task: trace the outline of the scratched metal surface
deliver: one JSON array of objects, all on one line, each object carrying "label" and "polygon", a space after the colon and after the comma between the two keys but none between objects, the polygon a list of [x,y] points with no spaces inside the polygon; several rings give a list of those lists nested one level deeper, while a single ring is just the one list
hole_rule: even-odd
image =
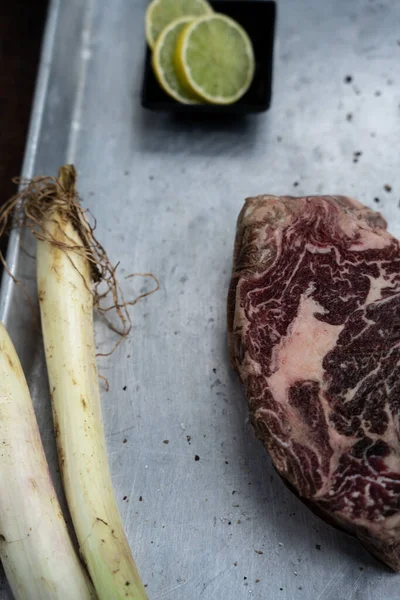
[{"label": "scratched metal surface", "polygon": [[[267,114],[235,122],[194,122],[146,112],[139,106],[144,52],[143,20],[146,2],[138,0],[53,1],[51,5],[23,174],[55,174],[60,164],[71,160],[78,166],[80,195],[98,218],[98,236],[121,267],[120,271],[126,296],[133,296],[146,283],[122,278],[132,271],[153,271],[161,280],[161,291],[133,308],[134,334],[110,357],[99,361],[100,371],[109,379],[111,390],[103,395],[104,418],[113,479],[125,527],[151,600],[221,599],[294,600],[396,600],[400,577],[389,573],[363,550],[357,541],[323,524],[295,499],[274,474],[268,459],[246,420],[247,412],[242,391],[226,360],[225,309],[236,217],[246,196],[261,193],[286,194],[347,193],[384,212],[393,233],[400,235],[399,203],[400,75],[400,3],[395,0],[279,0],[273,107]],[[22,293],[5,277],[2,284],[0,314],[11,334],[27,374],[52,472],[60,490],[42,345]],[[18,235],[13,234],[8,257],[13,271],[34,294],[35,261],[20,249]],[[98,349],[107,349],[112,340],[102,324],[96,323]],[[11,598],[3,578],[0,598]],[[24,234],[23,247],[35,251],[32,241]]]}]

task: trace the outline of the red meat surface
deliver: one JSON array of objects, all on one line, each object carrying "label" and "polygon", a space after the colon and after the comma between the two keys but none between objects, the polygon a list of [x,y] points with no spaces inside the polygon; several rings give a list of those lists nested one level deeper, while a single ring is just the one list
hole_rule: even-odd
[{"label": "red meat surface", "polygon": [[233,270],[228,302],[228,328],[230,359],[244,386],[253,425],[281,476],[311,508],[328,520],[356,535],[369,550],[394,570],[400,571],[400,440],[399,419],[400,395],[400,242],[386,231],[386,223],[382,217],[353,199],[338,196],[292,197],[259,196],[247,200],[238,218]]}]

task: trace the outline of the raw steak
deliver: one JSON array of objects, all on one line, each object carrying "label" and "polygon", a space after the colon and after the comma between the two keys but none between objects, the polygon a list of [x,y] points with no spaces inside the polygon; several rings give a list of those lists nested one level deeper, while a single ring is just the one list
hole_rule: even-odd
[{"label": "raw steak", "polygon": [[254,428],[269,452],[275,468],[294,491],[316,512],[330,522],[355,534],[370,551],[396,571],[400,571],[400,441],[399,418],[400,396],[400,243],[388,233],[382,217],[354,200],[340,196],[292,197],[259,196],[246,201],[238,220],[233,272],[228,301],[228,323],[230,358],[244,385]]}]

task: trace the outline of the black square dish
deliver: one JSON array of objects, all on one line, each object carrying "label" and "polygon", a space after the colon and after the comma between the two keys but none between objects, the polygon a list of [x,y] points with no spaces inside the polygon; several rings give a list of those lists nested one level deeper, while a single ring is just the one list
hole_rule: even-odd
[{"label": "black square dish", "polygon": [[247,93],[238,101],[232,105],[222,106],[209,104],[193,105],[187,105],[179,103],[167,95],[159,85],[154,75],[151,63],[151,51],[147,46],[145,61],[145,69],[142,92],[142,106],[151,110],[177,113],[210,114],[234,114],[241,115],[266,111],[270,107],[272,84],[273,58],[275,23],[276,17],[276,2],[264,0],[218,0],[210,3],[215,11],[229,16],[236,20],[246,30],[252,41],[254,49],[256,64],[254,79]]}]

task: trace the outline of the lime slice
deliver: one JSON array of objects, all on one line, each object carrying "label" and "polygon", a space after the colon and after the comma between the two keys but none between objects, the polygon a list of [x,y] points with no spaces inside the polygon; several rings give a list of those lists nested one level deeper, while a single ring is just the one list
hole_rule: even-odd
[{"label": "lime slice", "polygon": [[179,77],[191,90],[205,101],[215,104],[231,104],[235,102],[245,94],[251,83],[254,75],[255,65],[254,53],[251,41],[244,29],[234,20],[224,15],[214,13],[196,19],[185,27],[178,40],[175,58],[176,69]]},{"label": "lime slice", "polygon": [[145,20],[146,36],[149,46],[153,48],[158,37],[166,26],[167,26],[173,21],[184,16],[191,16],[195,18],[212,12],[212,9],[206,0],[153,0],[147,8]]},{"label": "lime slice", "polygon": [[181,17],[168,25],[162,32],[158,38],[153,51],[152,62],[154,71],[158,81],[162,88],[172,97],[179,102],[186,104],[194,104],[202,101],[186,87],[179,79],[175,68],[174,59],[177,41],[180,35],[187,25],[193,21],[193,17]]}]

